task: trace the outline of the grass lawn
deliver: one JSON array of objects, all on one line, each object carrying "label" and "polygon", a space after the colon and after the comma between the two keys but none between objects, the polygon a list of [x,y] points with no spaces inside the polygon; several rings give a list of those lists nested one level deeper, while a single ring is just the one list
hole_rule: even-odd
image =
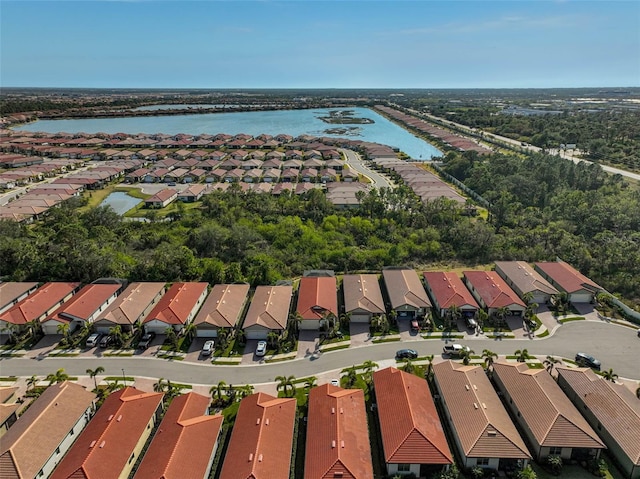
[{"label": "grass lawn", "polygon": [[574,321],[585,320],[585,318],[583,317],[567,317],[569,318],[564,318],[559,320],[560,323],[564,323]]}]

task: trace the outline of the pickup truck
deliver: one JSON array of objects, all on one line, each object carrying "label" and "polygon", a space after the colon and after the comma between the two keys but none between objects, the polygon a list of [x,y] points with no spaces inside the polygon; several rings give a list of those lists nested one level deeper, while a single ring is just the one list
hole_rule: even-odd
[{"label": "pickup truck", "polygon": [[453,344],[448,344],[443,347],[443,356],[454,357],[460,357],[463,351],[470,351],[469,347],[455,343]]}]

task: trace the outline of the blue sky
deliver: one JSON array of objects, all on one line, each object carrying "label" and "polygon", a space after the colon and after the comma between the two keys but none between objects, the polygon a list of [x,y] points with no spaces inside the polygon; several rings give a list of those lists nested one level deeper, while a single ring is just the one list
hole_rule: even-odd
[{"label": "blue sky", "polygon": [[640,86],[640,1],[503,0],[445,1],[196,1],[14,1],[0,0],[0,86],[41,87],[172,88],[540,88],[545,87]]}]

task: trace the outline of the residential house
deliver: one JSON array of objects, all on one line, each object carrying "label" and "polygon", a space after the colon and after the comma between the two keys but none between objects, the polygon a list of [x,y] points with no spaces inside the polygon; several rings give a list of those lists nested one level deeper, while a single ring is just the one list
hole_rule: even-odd
[{"label": "residential house", "polygon": [[210,397],[191,392],[174,398],[166,412],[160,425],[135,474],[134,479],[183,479],[188,471],[188,477],[209,478],[219,442],[219,437],[224,417],[220,414],[208,415],[208,411],[211,401]]},{"label": "residential house", "polygon": [[487,309],[487,312],[491,315],[495,315],[502,308],[508,308],[509,315],[518,316],[522,316],[526,308],[525,304],[515,292],[511,289],[503,278],[496,271],[464,271],[463,275],[465,283],[480,306]]},{"label": "residential house", "polygon": [[408,268],[385,268],[382,272],[385,286],[391,309],[397,313],[397,317],[401,319],[405,318],[410,319],[427,317],[431,310],[431,303],[416,271]]},{"label": "residential house", "polygon": [[455,446],[461,458],[463,468],[481,467],[487,469],[522,469],[531,458],[526,446],[484,371],[481,366],[467,366],[447,360],[433,365],[434,382],[438,395],[438,399],[444,411],[443,415],[451,429]]},{"label": "residential house", "polygon": [[264,393],[255,393],[241,400],[219,478],[224,479],[286,479],[290,477],[293,439],[296,415],[296,398],[277,398]]},{"label": "residential house", "polygon": [[558,376],[558,384],[602,439],[627,479],[640,479],[640,410],[640,401],[629,388],[622,384],[606,380],[588,368],[557,368]]},{"label": "residential house", "polygon": [[22,407],[21,403],[16,402],[16,393],[20,388],[13,386],[11,387],[0,387],[0,439],[4,435],[11,426],[16,422],[18,417],[17,414],[18,410]]},{"label": "residential house", "polygon": [[165,293],[165,283],[157,282],[135,282],[128,285],[128,287],[98,317],[94,322],[95,331],[102,333],[108,333],[111,328],[117,326],[121,327],[122,331],[131,331],[146,318]]},{"label": "residential house", "polygon": [[128,477],[148,440],[160,416],[162,409],[163,393],[145,393],[130,386],[109,395],[88,425],[51,475],[51,479],[70,479],[74,478],[95,479],[115,479]]},{"label": "residential house", "polygon": [[8,310],[37,290],[38,286],[38,282],[0,282],[0,315]]},{"label": "residential house", "polygon": [[308,404],[308,413],[304,475],[305,479],[331,479],[340,477],[356,479],[369,479],[374,478],[371,451],[364,397],[364,392],[360,389],[344,389],[328,384],[310,389]]},{"label": "residential house", "polygon": [[384,458],[389,476],[414,473],[416,477],[429,477],[453,463],[453,458],[427,382],[421,377],[393,368],[387,368],[373,372],[373,378],[380,431],[383,447]]},{"label": "residential house", "polygon": [[265,171],[262,178],[264,182],[269,183],[277,183],[279,179],[282,172],[279,169],[275,168],[271,168]]},{"label": "residential house", "polygon": [[40,322],[45,335],[59,334],[58,327],[63,324],[69,325],[69,331],[73,331],[80,327],[85,323],[91,324],[116,298],[122,288],[122,284],[118,283],[114,284],[90,284],[85,286],[68,301],[65,303],[53,313]]},{"label": "residential house", "polygon": [[279,334],[286,329],[288,320],[293,291],[291,286],[286,285],[276,286],[261,285],[256,287],[255,293],[248,310],[243,324],[243,328],[247,339],[266,339],[269,332],[274,332]]},{"label": "residential house", "polygon": [[319,330],[331,315],[336,321],[338,317],[337,294],[337,281],[335,276],[303,276],[300,280],[298,292],[297,306],[296,311],[301,321],[299,325],[299,329],[304,330]]},{"label": "residential house", "polygon": [[96,395],[77,384],[67,381],[51,385],[41,394],[2,437],[0,445],[0,469],[3,479],[29,479],[50,477],[51,473],[68,451],[90,420],[95,410]]},{"label": "residential house", "polygon": [[173,328],[177,333],[193,320],[206,298],[208,291],[208,283],[204,282],[178,282],[173,284],[144,320],[143,325],[145,331],[160,334],[165,334],[166,329],[169,327]]},{"label": "residential house", "polygon": [[194,184],[178,193],[177,199],[183,202],[192,203],[200,200],[209,189],[209,185],[199,184]]},{"label": "residential house", "polygon": [[455,308],[458,308],[461,313],[464,317],[474,317],[477,313],[479,306],[471,293],[465,286],[459,276],[454,272],[424,272],[425,284],[426,289],[430,296],[435,309],[442,318]]},{"label": "residential house", "polygon": [[350,314],[350,321],[355,323],[370,322],[373,316],[385,314],[386,310],[379,283],[378,276],[374,274],[347,274],[343,276],[343,283],[342,283],[344,298],[345,313]]},{"label": "residential house", "polygon": [[558,290],[545,279],[527,263],[523,261],[499,261],[495,263],[495,270],[518,295],[522,298],[526,295],[531,295],[532,301],[538,304],[544,304],[549,302],[552,296],[558,295]]},{"label": "residential house", "polygon": [[145,208],[163,208],[167,206],[177,199],[178,193],[175,189],[169,188],[165,188],[149,198],[145,199]]},{"label": "residential house", "polygon": [[216,338],[219,328],[227,328],[231,330],[235,329],[239,322],[246,305],[250,286],[247,284],[217,284],[212,289],[202,307],[194,320],[197,337]]},{"label": "residential house", "polygon": [[495,385],[502,394],[505,403],[520,426],[535,458],[539,461],[545,460],[550,455],[559,456],[566,460],[587,460],[599,457],[600,451],[605,448],[604,444],[548,372],[544,369],[530,369],[526,363],[512,363],[494,362],[492,379]]},{"label": "residential house", "polygon": [[603,288],[582,274],[566,262],[562,261],[544,262],[535,264],[535,269],[546,279],[561,292],[566,292],[571,303],[589,303],[594,301],[595,297],[599,292],[604,292]]},{"label": "residential house", "polygon": [[258,168],[255,168],[245,172],[243,176],[242,180],[247,183],[257,183],[261,181],[263,174],[263,170]]}]

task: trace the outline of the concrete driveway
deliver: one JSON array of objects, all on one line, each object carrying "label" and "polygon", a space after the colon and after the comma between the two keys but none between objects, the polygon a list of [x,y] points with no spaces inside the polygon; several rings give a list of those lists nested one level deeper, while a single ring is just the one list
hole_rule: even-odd
[{"label": "concrete driveway", "polygon": [[319,347],[319,331],[313,330],[301,330],[299,333],[297,354],[296,359],[307,358],[317,352]]},{"label": "concrete driveway", "polygon": [[369,323],[350,323],[349,327],[350,329],[351,347],[358,347],[367,345],[372,344],[370,334],[370,327]]},{"label": "concrete driveway", "polygon": [[256,357],[255,353],[257,346],[258,340],[247,340],[240,364],[245,365],[249,365],[254,364],[257,362],[261,362],[264,358]]}]

